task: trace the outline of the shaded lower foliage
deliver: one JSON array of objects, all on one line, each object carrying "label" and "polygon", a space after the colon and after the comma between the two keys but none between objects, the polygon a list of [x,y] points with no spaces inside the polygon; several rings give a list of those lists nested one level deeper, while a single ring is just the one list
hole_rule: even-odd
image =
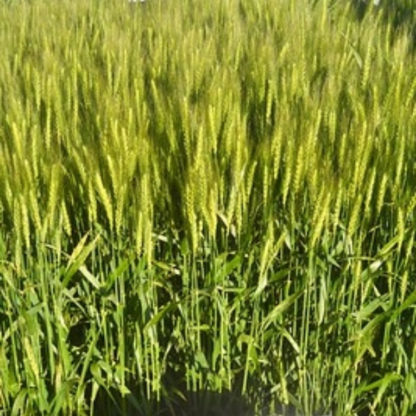
[{"label": "shaded lower foliage", "polygon": [[227,392],[219,393],[210,391],[192,392],[185,392],[182,396],[177,395],[162,398],[160,401],[139,400],[131,394],[122,398],[117,394],[103,391],[98,396],[94,408],[94,416],[100,416],[104,415],[113,416],[123,415],[128,416],[146,416],[150,415],[159,416],[226,416],[230,415],[241,416],[254,416],[254,408],[249,404],[247,400],[235,393]]}]

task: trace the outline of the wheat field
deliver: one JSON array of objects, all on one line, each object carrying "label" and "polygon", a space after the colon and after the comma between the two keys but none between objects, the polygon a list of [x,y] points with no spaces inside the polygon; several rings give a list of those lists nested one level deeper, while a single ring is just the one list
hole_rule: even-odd
[{"label": "wheat field", "polygon": [[150,0],[144,3],[110,0],[14,0],[0,4],[0,415],[173,415],[182,399],[203,392],[240,397],[250,404],[253,415],[272,415],[275,408],[289,406],[301,414],[416,416],[416,12],[412,0],[389,6],[338,0]]}]

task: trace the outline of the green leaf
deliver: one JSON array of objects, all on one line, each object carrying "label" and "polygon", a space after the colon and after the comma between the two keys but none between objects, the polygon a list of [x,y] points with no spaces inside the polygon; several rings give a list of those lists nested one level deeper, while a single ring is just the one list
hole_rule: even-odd
[{"label": "green leaf", "polygon": [[195,362],[199,364],[201,368],[208,369],[209,367],[209,365],[205,356],[203,352],[202,351],[198,351],[195,355]]},{"label": "green leaf", "polygon": [[267,315],[262,324],[265,330],[270,324],[271,324],[293,304],[303,293],[303,289],[301,289],[281,302]]},{"label": "green leaf", "polygon": [[25,405],[28,395],[28,390],[24,387],[19,393],[14,401],[12,409],[10,416],[18,416],[26,414],[25,409]]},{"label": "green leaf", "polygon": [[99,234],[92,242],[85,246],[86,239],[88,235],[87,233],[81,240],[76,247],[70,257],[67,268],[64,273],[62,283],[63,287],[66,287],[72,277],[77,271],[81,271],[88,281],[96,287],[100,286],[98,282],[85,268],[81,269],[85,261],[96,246],[100,237]]}]

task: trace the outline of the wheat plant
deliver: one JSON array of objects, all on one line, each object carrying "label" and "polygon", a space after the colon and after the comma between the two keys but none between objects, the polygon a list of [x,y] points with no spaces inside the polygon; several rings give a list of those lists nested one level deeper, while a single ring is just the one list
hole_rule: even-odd
[{"label": "wheat plant", "polygon": [[[331,0],[155,0],[133,4],[121,1],[21,0],[0,4],[0,415],[173,415],[186,408],[186,398],[197,394],[243,396],[254,415],[273,415],[279,409],[292,408],[301,414],[406,416],[416,414],[416,243],[416,104],[415,14],[412,5],[369,7],[360,15],[354,3]],[[210,406],[205,399],[198,406]]]}]

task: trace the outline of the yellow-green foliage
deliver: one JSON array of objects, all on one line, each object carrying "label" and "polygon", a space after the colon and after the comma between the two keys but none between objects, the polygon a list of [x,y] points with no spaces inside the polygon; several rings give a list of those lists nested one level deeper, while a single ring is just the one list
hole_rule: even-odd
[{"label": "yellow-green foliage", "polygon": [[[216,216],[225,215],[228,228],[238,223],[238,233],[249,233],[257,203],[266,205],[256,222],[265,224],[278,213],[287,200],[296,201],[294,215],[306,219],[321,190],[333,188],[332,199],[343,189],[344,222],[356,213],[358,195],[367,193],[365,208],[368,220],[375,224],[384,202],[394,194],[396,205],[407,206],[414,145],[414,60],[408,33],[394,33],[389,24],[373,17],[361,23],[351,20],[352,11],[322,1],[314,6],[308,2],[257,2],[232,0],[225,5],[216,2],[199,8],[173,1],[143,5],[60,2],[13,3],[2,7],[1,37],[3,56],[0,73],[2,86],[1,200],[5,222],[11,226],[19,219],[13,207],[22,203],[29,205],[30,225],[16,226],[16,233],[35,232],[42,225],[46,242],[57,230],[59,211],[66,208],[64,225],[69,232],[69,212],[78,236],[98,222],[118,235],[123,231],[133,238],[140,217],[149,231],[160,226],[152,217],[169,219],[198,245],[201,227],[212,237],[216,235]],[[372,181],[371,192],[366,192],[369,177]],[[142,192],[143,180],[150,187]]]}]

